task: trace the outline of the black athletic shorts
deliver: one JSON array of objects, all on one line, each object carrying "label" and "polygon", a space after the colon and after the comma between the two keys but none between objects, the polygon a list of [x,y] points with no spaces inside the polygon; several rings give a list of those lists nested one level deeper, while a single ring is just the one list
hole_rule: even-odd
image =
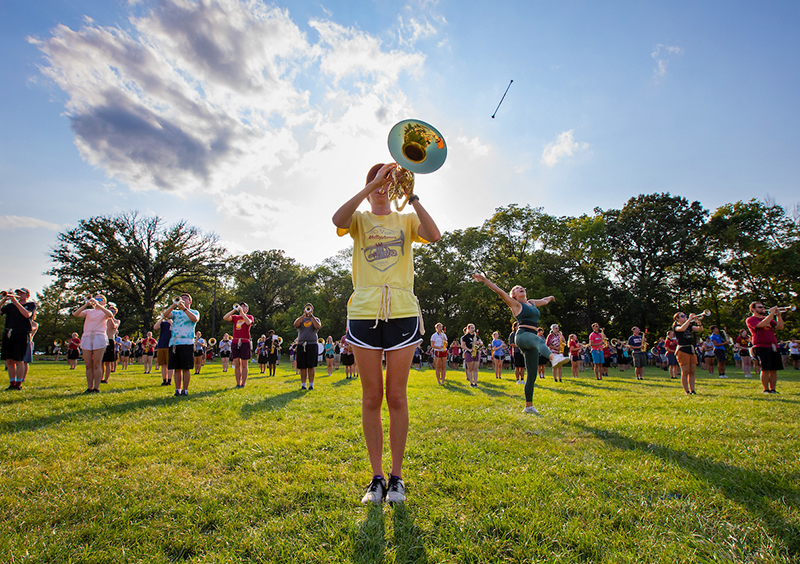
[{"label": "black athletic shorts", "polygon": [[318,342],[310,342],[308,343],[298,343],[295,353],[296,359],[296,365],[297,369],[308,369],[317,367],[318,349]]},{"label": "black athletic shorts", "polygon": [[715,349],[715,356],[718,362],[725,363],[726,361],[726,351],[723,349]]},{"label": "black athletic shorts", "polygon": [[115,345],[112,340],[106,348],[103,357],[102,362],[107,363],[113,363],[116,359],[116,349]]},{"label": "black athletic shorts", "polygon": [[414,317],[391,319],[387,321],[378,321],[377,327],[374,320],[347,320],[347,342],[355,346],[368,349],[389,351],[402,349],[412,345],[416,346],[423,341],[419,329],[419,317]]},{"label": "black athletic shorts", "polygon": [[168,370],[191,370],[194,366],[193,345],[189,344],[184,345],[174,345],[169,348]]},{"label": "black athletic shorts", "polygon": [[3,334],[2,341],[2,360],[11,360],[21,362],[24,360],[28,348],[29,338],[29,333],[15,330],[10,330],[6,329]]},{"label": "black athletic shorts", "polygon": [[770,347],[755,347],[755,354],[761,365],[761,371],[772,371],[783,370],[783,362],[780,353],[774,350]]}]

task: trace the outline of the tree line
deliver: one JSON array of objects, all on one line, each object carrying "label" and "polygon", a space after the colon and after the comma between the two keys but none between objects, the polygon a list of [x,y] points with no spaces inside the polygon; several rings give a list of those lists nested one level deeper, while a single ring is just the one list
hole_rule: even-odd
[{"label": "tree line", "polygon": [[[774,202],[753,200],[723,205],[712,213],[697,202],[663,192],[632,197],[620,210],[595,208],[593,214],[555,217],[535,207],[512,204],[500,208],[480,226],[445,232],[439,242],[415,247],[415,287],[427,328],[442,321],[453,340],[470,321],[487,337],[494,329],[507,336],[512,320],[505,304],[486,287],[473,281],[471,274],[480,270],[504,289],[521,283],[532,297],[555,296],[556,300],[542,310],[541,326],[558,323],[564,331],[586,339],[592,322],[599,322],[608,336],[627,337],[635,324],[653,337],[664,336],[676,311],[698,312],[709,308],[711,322],[733,333],[743,328],[750,301],[761,300],[768,306],[797,304],[800,287],[800,221]],[[323,322],[321,335],[339,338],[345,331],[347,301],[352,291],[350,250],[342,251],[314,266],[304,266],[277,248],[228,257],[214,233],[205,233],[183,221],[167,226],[162,218],[131,211],[112,216],[91,217],[59,235],[51,254],[53,283],[38,294],[40,330],[36,342],[49,344],[81,330],[81,320],[70,315],[85,292],[102,292],[119,307],[120,333],[133,336],[145,334],[176,294],[188,290],[202,315],[197,328],[207,337],[219,337],[231,329],[221,319],[236,301],[247,301],[256,320],[252,332],[256,336],[273,329],[290,342],[297,333],[291,324],[309,301]],[[788,314],[786,334],[797,335],[800,326],[795,315]]]}]

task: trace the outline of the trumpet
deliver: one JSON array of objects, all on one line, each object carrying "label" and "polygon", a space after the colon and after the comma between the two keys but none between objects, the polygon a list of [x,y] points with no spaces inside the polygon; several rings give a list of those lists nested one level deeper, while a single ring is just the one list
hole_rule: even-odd
[{"label": "trumpet", "polygon": [[313,306],[309,306],[311,305],[304,307],[304,313],[307,315],[312,315],[313,311]]},{"label": "trumpet", "polygon": [[616,347],[619,343],[618,339],[614,338],[612,338],[610,342],[612,346]]},{"label": "trumpet", "polygon": [[5,298],[10,297],[15,295],[14,291],[10,289],[9,291],[4,290],[0,291],[0,298],[4,299]]},{"label": "trumpet", "polygon": [[53,343],[53,345],[57,347],[61,345],[61,341],[59,340],[55,340]]},{"label": "trumpet", "polygon": [[780,306],[779,305],[778,310],[780,313],[784,313],[790,311],[796,311],[796,306],[792,305],[788,305],[790,306]]},{"label": "trumpet", "polygon": [[235,303],[232,307],[232,310],[237,312],[240,311],[241,307],[239,303]]},{"label": "trumpet", "polygon": [[212,337],[208,340],[208,344],[213,347],[215,344],[216,346],[217,341],[216,339]]},{"label": "trumpet", "polygon": [[174,305],[178,305],[182,301],[180,297],[179,296],[174,298],[173,298],[172,302]]},{"label": "trumpet", "polygon": [[[392,171],[388,194],[389,199],[393,201],[398,212],[404,208],[413,195],[414,173],[430,173],[439,169],[445,161],[447,154],[447,149],[443,136],[433,126],[419,120],[410,119],[399,122],[391,129],[388,139],[389,150],[398,165]],[[397,203],[404,198],[403,203]]]},{"label": "trumpet", "polygon": [[693,313],[689,314],[689,318],[698,318],[711,316],[711,312],[712,313],[709,309],[705,309],[702,313],[697,314]]}]

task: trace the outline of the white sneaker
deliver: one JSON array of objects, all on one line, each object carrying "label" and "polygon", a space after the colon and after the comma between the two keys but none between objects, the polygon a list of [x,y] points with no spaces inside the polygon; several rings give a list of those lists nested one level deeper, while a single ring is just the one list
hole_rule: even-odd
[{"label": "white sneaker", "polygon": [[394,476],[390,476],[387,487],[385,499],[388,503],[400,503],[405,501],[405,489],[403,481],[401,478]]},{"label": "white sneaker", "polygon": [[362,498],[361,502],[366,505],[370,503],[377,504],[383,503],[386,492],[386,480],[382,477],[373,477],[370,483],[367,487],[366,492]]},{"label": "white sneaker", "polygon": [[560,354],[556,353],[551,361],[553,368],[558,367],[570,362],[570,358]]},{"label": "white sneaker", "polygon": [[526,406],[523,411],[523,413],[525,413],[539,415],[539,412],[532,406]]}]

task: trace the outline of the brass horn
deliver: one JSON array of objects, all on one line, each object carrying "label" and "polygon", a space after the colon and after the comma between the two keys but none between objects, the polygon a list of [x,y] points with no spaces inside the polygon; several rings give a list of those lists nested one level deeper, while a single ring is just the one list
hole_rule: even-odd
[{"label": "brass horn", "polygon": [[788,305],[790,306],[779,306],[778,309],[779,312],[784,313],[790,311],[796,311],[796,306],[792,305]]},{"label": "brass horn", "polygon": [[208,344],[213,347],[215,344],[216,346],[217,341],[216,339],[212,337],[208,340]]},{"label": "brass horn", "polygon": [[397,211],[402,211],[413,194],[415,173],[430,173],[439,169],[446,159],[447,149],[444,138],[438,130],[429,124],[418,120],[410,119],[399,122],[391,129],[388,139],[389,150],[398,165],[392,172],[392,180],[388,190],[389,199],[393,201]]}]

